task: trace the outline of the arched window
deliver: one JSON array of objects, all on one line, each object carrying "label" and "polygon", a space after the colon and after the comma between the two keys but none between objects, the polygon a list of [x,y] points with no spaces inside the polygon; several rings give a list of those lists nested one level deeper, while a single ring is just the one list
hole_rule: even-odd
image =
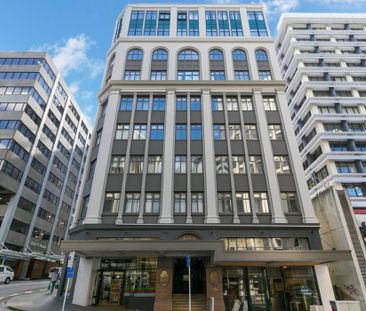
[{"label": "arched window", "polygon": [[133,49],[129,51],[127,55],[127,60],[142,60],[143,58],[143,54],[142,50],[138,49]]},{"label": "arched window", "polygon": [[180,80],[199,80],[200,78],[200,67],[199,54],[195,50],[189,49],[185,49],[178,53],[178,64],[177,79]]},{"label": "arched window", "polygon": [[191,49],[187,49],[182,51],[178,54],[178,60],[199,60],[199,54],[195,51]]},{"label": "arched window", "polygon": [[224,55],[222,51],[218,49],[214,49],[209,52],[210,68],[210,79],[213,80],[225,80],[225,72]]},{"label": "arched window", "polygon": [[155,60],[168,60],[168,52],[166,50],[162,49],[158,49],[154,51],[152,57],[153,62]]},{"label": "arched window", "polygon": [[261,49],[257,50],[256,50],[255,54],[256,56],[256,60],[259,61],[268,61],[268,59],[267,52]]},{"label": "arched window", "polygon": [[210,51],[210,60],[222,60],[222,61],[224,60],[224,56],[222,51],[217,49],[214,49]]},{"label": "arched window", "polygon": [[243,61],[247,60],[247,57],[246,52],[240,49],[237,49],[233,51],[232,56],[233,60],[236,61]]},{"label": "arched window", "polygon": [[237,80],[250,80],[249,68],[247,60],[247,55],[245,51],[241,49],[236,49],[232,52],[232,56],[234,71],[234,79]]},{"label": "arched window", "polygon": [[166,80],[167,78],[168,58],[168,52],[164,49],[155,49],[157,50],[153,51],[152,57],[151,68],[150,79],[153,80]]},{"label": "arched window", "polygon": [[124,76],[124,80],[140,80],[141,76],[141,72],[143,56],[143,51],[140,49],[131,49],[127,54],[125,68]]},{"label": "arched window", "polygon": [[266,51],[262,49],[259,49],[255,51],[256,61],[257,61],[258,73],[259,80],[272,80],[271,68],[267,52]]}]

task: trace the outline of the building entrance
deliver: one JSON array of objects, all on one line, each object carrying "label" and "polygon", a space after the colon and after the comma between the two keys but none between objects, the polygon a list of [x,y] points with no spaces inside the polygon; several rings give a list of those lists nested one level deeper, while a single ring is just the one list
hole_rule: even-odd
[{"label": "building entrance", "polygon": [[[205,265],[202,257],[191,257],[191,294],[202,294],[206,293],[206,280]],[[188,294],[189,290],[189,278],[188,269],[185,258],[176,258],[174,261],[174,273],[173,294]]]}]

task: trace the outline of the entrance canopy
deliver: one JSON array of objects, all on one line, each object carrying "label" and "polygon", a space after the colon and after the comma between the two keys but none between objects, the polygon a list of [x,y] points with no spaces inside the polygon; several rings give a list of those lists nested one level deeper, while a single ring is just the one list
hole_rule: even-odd
[{"label": "entrance canopy", "polygon": [[283,250],[243,251],[225,251],[224,241],[205,241],[199,240],[187,241],[183,240],[173,241],[147,240],[106,240],[72,240],[62,241],[61,250],[67,252],[76,251],[80,256],[91,257],[118,258],[140,256],[161,256],[174,257],[190,255],[193,256],[209,256],[213,264],[222,265],[233,265],[237,266],[250,264],[255,265],[271,265],[275,266],[292,265],[312,265],[321,264],[345,260],[351,260],[351,251],[347,250]]}]

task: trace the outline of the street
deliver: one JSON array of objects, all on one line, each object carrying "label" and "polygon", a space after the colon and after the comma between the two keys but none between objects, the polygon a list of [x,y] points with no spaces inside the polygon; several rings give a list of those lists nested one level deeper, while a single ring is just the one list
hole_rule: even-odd
[{"label": "street", "polygon": [[9,284],[0,284],[0,311],[7,310],[4,305],[5,302],[8,298],[17,296],[19,295],[30,294],[34,292],[38,292],[41,290],[47,290],[47,289],[49,282],[48,280],[42,280],[38,281],[14,281]]}]

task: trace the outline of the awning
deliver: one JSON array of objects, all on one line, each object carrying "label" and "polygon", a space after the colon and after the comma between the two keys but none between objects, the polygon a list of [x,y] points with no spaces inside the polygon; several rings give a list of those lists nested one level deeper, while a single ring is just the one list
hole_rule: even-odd
[{"label": "awning", "polygon": [[20,259],[25,260],[36,259],[46,261],[54,261],[52,262],[59,261],[63,261],[64,257],[65,256],[53,254],[45,254],[34,252],[19,252],[6,249],[1,249],[0,252],[0,257],[4,257],[5,256],[9,259]]},{"label": "awning", "polygon": [[328,263],[344,260],[352,260],[351,254],[351,250],[288,250],[240,251],[225,251],[224,241],[185,241],[181,240],[175,241],[145,240],[130,240],[126,241],[116,240],[68,240],[61,243],[61,250],[67,252],[74,251],[82,256],[89,257],[116,258],[123,258],[139,256],[155,256],[178,257],[190,255],[193,256],[210,256],[212,263],[220,265],[246,265],[250,264],[257,265],[312,265]]}]

